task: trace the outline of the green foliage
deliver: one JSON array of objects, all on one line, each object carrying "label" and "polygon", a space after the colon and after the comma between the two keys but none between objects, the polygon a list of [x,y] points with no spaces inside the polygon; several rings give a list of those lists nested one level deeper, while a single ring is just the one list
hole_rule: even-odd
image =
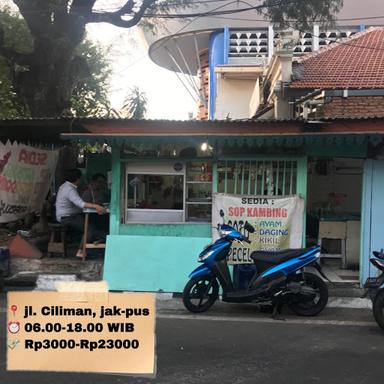
[{"label": "green foliage", "polygon": [[[28,114],[17,94],[12,83],[12,79],[18,72],[26,70],[28,69],[19,65],[13,61],[0,56],[0,118],[5,118],[26,117]],[[33,46],[33,41],[27,27],[26,22],[22,18],[12,15],[10,10],[5,8],[0,11],[0,25],[5,49],[10,48],[19,53],[31,53]]]},{"label": "green foliage", "polygon": [[275,0],[264,0],[262,4],[268,7],[257,11],[267,19],[272,21],[277,26],[280,28],[294,28],[305,31],[311,31],[313,26],[313,20],[325,26],[329,26],[334,24],[335,16],[341,9],[343,5],[343,0],[299,0],[295,1],[289,0],[282,0],[278,2]]},{"label": "green foliage", "polygon": [[25,116],[25,112],[18,100],[17,95],[14,91],[12,85],[11,80],[11,72],[7,62],[2,58],[0,56],[0,119],[4,119],[11,118],[21,117]]},{"label": "green foliage", "polygon": [[[93,116],[100,117],[109,117],[117,114],[111,107],[107,96],[110,76],[112,71],[109,63],[106,58],[109,51],[105,51],[100,47],[85,39],[77,48],[73,55],[83,59],[87,67],[86,71],[82,75],[78,74],[78,80],[73,90],[71,98],[71,109],[70,113],[79,117]],[[15,89],[13,82],[19,71],[29,71],[28,66],[21,66],[14,60],[0,56],[0,118],[18,118],[30,116],[25,100],[22,100]],[[33,38],[23,18],[13,13],[7,8],[0,9],[0,30],[2,31],[4,47],[23,54],[33,54]]]},{"label": "green foliage", "polygon": [[144,92],[141,92],[137,86],[133,86],[130,90],[130,92],[124,101],[124,104],[121,111],[121,116],[135,119],[144,119],[147,111],[147,98]]},{"label": "green foliage", "polygon": [[108,96],[109,81],[112,71],[109,63],[106,58],[110,52],[105,51],[88,40],[84,40],[82,44],[77,48],[75,54],[85,59],[89,67],[89,72],[82,78],[80,78],[73,92],[71,99],[71,108],[74,115],[78,117],[85,117],[89,116],[98,117],[108,117],[117,116],[117,113],[111,108]]},{"label": "green foliage", "polygon": [[7,7],[3,7],[0,11],[0,22],[4,34],[4,38],[5,46],[13,49],[21,53],[28,53],[32,52],[33,48],[33,39],[31,35],[24,19],[14,13]]},{"label": "green foliage", "polygon": [[[187,9],[190,10],[198,8],[199,4],[193,4],[193,0],[155,0],[147,9],[146,14],[160,14],[177,13],[181,13]],[[155,32],[157,32],[159,28],[166,28],[164,21],[165,20],[154,17],[152,18],[142,18],[140,21],[140,25],[143,29]],[[192,19],[185,19],[186,22],[190,22]]]}]

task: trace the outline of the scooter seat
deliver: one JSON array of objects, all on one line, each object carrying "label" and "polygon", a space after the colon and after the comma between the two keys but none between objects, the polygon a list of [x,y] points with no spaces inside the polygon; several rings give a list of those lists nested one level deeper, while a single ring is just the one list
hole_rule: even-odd
[{"label": "scooter seat", "polygon": [[252,260],[256,262],[260,262],[274,264],[278,264],[291,259],[305,254],[306,253],[312,251],[313,247],[308,248],[292,249],[286,249],[279,251],[256,251],[252,252],[250,256]]},{"label": "scooter seat", "polygon": [[373,251],[373,255],[377,258],[384,260],[384,253],[383,251],[377,252],[379,251]]}]

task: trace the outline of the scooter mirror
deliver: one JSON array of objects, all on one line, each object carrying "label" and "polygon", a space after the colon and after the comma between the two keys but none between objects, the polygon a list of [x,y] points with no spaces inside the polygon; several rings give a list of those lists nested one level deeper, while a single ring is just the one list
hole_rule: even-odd
[{"label": "scooter mirror", "polygon": [[223,217],[224,217],[224,212],[221,208],[220,212],[220,216]]},{"label": "scooter mirror", "polygon": [[253,233],[254,233],[255,230],[253,226],[247,222],[246,222],[244,226],[244,227],[248,232]]}]

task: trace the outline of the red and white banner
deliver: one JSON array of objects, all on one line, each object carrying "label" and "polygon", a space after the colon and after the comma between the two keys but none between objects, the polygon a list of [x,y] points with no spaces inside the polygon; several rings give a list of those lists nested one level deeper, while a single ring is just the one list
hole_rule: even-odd
[{"label": "red and white banner", "polygon": [[58,155],[58,150],[44,150],[21,144],[8,142],[5,144],[0,143],[0,223],[10,222],[18,219],[31,212],[40,210],[46,196],[49,190],[56,166]]},{"label": "red and white banner", "polygon": [[[303,236],[304,200],[298,196],[261,196],[233,195],[216,193],[213,197],[212,222],[214,227],[223,222],[220,216],[220,210],[223,210],[225,217],[225,223],[231,225],[247,236],[253,242],[250,244],[244,243],[244,246],[237,243],[233,243],[229,257],[229,264],[236,264],[253,263],[250,254],[256,250],[279,250],[287,248],[301,248]],[[243,226],[246,221],[255,227],[255,232],[252,234],[245,233]],[[213,234],[214,240],[218,235],[216,229],[213,229]]]}]

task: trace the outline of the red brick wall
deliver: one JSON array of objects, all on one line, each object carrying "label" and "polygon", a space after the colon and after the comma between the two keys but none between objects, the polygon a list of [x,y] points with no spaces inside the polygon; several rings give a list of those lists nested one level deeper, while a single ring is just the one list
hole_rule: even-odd
[{"label": "red brick wall", "polygon": [[384,117],[384,96],[350,96],[345,98],[341,97],[333,97],[329,103],[325,104],[321,110],[320,115],[325,118],[333,118],[354,117],[358,118],[363,117]]},{"label": "red brick wall", "polygon": [[[201,53],[200,58],[201,67],[199,71],[199,77],[200,85],[199,90],[201,94],[206,101],[206,105],[208,106],[209,88],[209,70],[208,51],[203,52],[205,53]],[[199,102],[198,107],[197,119],[202,120],[208,120],[208,109],[203,103]]]}]

